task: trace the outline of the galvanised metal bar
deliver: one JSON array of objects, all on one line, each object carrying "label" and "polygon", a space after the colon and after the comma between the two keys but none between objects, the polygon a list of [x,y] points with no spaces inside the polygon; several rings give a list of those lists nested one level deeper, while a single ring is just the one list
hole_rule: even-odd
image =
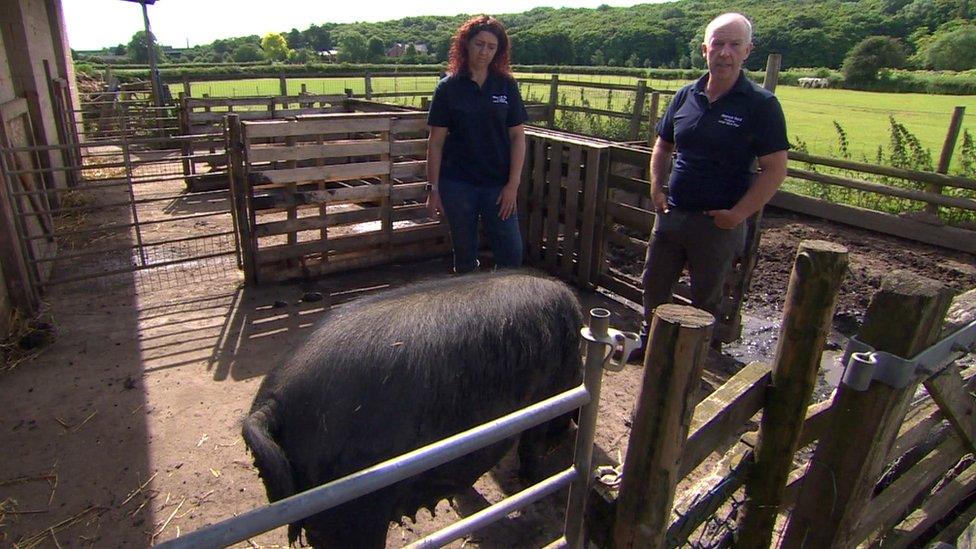
[{"label": "galvanised metal bar", "polygon": [[407,545],[404,549],[423,549],[438,548],[477,530],[500,520],[510,513],[525,507],[549,495],[570,484],[577,475],[576,467],[570,467],[517,493],[416,542]]},{"label": "galvanised metal bar", "polygon": [[[570,488],[565,519],[564,538],[568,547],[576,549],[586,547],[583,523],[588,492],[590,487],[592,451],[595,434],[602,380],[603,367],[611,353],[606,351],[614,349],[614,339],[608,331],[610,311],[600,308],[595,308],[590,311],[590,320],[589,327],[582,330],[586,348],[584,385],[590,397],[589,402],[581,408],[574,455],[574,469],[578,472]],[[630,350],[625,346],[621,360],[625,361]]]},{"label": "galvanised metal bar", "polygon": [[453,460],[471,452],[507,438],[577,408],[588,401],[589,397],[584,384],[523,409],[361,471],[207,527],[158,545],[162,549],[223,547],[336,506]]}]

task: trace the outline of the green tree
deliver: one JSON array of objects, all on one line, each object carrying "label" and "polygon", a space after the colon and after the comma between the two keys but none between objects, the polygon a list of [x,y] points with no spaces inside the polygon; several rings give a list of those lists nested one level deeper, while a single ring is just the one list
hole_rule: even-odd
[{"label": "green tree", "polygon": [[274,61],[285,61],[288,57],[289,49],[286,39],[279,33],[268,33],[261,39],[261,48],[268,59]]},{"label": "green tree", "polygon": [[305,36],[295,28],[293,28],[287,33],[286,38],[288,47],[293,50],[299,50],[307,46],[307,41]]},{"label": "green tree", "polygon": [[246,43],[238,46],[231,54],[232,59],[237,62],[249,62],[260,61],[266,58],[265,57],[264,53],[260,47],[254,44]]},{"label": "green tree", "polygon": [[594,51],[594,52],[591,58],[591,64],[598,66],[602,66],[606,65],[606,60],[603,52],[600,48]]},{"label": "green tree", "polygon": [[338,42],[338,53],[339,61],[346,62],[363,62],[367,60],[368,49],[367,41],[363,35],[357,32],[349,32],[339,37]]},{"label": "green tree", "polygon": [[[146,35],[146,31],[137,31],[134,35],[126,47],[129,57],[134,63],[149,63]],[[158,43],[155,43],[156,62],[162,63],[165,58],[160,49]]]},{"label": "green tree", "polygon": [[898,68],[904,65],[906,58],[905,50],[897,39],[885,36],[871,36],[861,41],[849,51],[843,63],[842,70],[846,82],[856,84],[872,82],[877,80],[879,70],[883,68]]},{"label": "green tree", "polygon": [[119,44],[113,48],[113,52],[115,55],[122,56],[126,55],[127,51],[127,47],[123,44]]},{"label": "green tree", "polygon": [[385,54],[385,47],[383,42],[378,36],[373,36],[368,40],[367,51],[367,59],[371,62],[376,62],[381,60]]},{"label": "green tree", "polygon": [[941,33],[936,33],[919,54],[926,67],[938,70],[947,70],[962,71],[976,68],[976,26],[970,24],[959,27],[952,31]]}]

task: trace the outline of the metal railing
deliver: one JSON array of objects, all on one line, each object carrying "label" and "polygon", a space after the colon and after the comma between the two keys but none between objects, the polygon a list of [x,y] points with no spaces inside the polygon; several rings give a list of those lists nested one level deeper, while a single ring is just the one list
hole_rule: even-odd
[{"label": "metal railing", "polygon": [[627,356],[636,337],[609,328],[609,310],[593,308],[590,312],[590,326],[582,330],[586,345],[584,382],[579,386],[520,410],[328,483],[157,545],[167,549],[223,547],[332,508],[463,456],[581,407],[579,426],[572,466],[434,534],[413,543],[410,547],[439,547],[492,523],[566,486],[570,486],[564,535],[548,546],[585,547],[582,524],[590,478],[590,466],[603,369],[619,342],[623,342],[623,357]]}]

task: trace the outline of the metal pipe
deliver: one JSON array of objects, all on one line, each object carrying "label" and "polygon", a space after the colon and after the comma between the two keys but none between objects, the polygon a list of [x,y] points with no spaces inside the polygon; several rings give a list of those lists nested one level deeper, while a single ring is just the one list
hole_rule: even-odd
[{"label": "metal pipe", "polygon": [[158,545],[164,548],[182,548],[223,547],[336,506],[385,487],[504,439],[575,409],[588,400],[588,394],[584,384],[575,388],[523,409],[400,456],[385,461],[369,468],[295,495],[190,533]]},{"label": "metal pipe", "polygon": [[600,308],[595,308],[590,310],[590,326],[582,331],[585,342],[586,352],[584,374],[584,385],[590,398],[588,403],[581,408],[574,455],[574,468],[578,473],[570,487],[565,520],[564,536],[567,546],[574,549],[586,547],[583,524],[587,498],[590,485],[592,453],[601,388],[603,367],[610,354],[606,352],[608,345],[612,350],[613,340],[608,332],[610,311]]},{"label": "metal pipe", "polygon": [[562,471],[480,511],[426,537],[406,546],[405,549],[424,549],[441,547],[453,541],[499,520],[507,515],[547,496],[570,484],[578,474],[573,466]]}]

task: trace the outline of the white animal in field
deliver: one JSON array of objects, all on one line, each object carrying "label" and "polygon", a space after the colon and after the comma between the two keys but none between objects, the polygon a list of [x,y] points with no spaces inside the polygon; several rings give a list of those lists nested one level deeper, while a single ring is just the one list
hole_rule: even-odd
[{"label": "white animal in field", "polygon": [[802,77],[798,79],[798,83],[800,87],[813,88],[827,88],[829,85],[829,81],[827,78],[809,77]]}]

